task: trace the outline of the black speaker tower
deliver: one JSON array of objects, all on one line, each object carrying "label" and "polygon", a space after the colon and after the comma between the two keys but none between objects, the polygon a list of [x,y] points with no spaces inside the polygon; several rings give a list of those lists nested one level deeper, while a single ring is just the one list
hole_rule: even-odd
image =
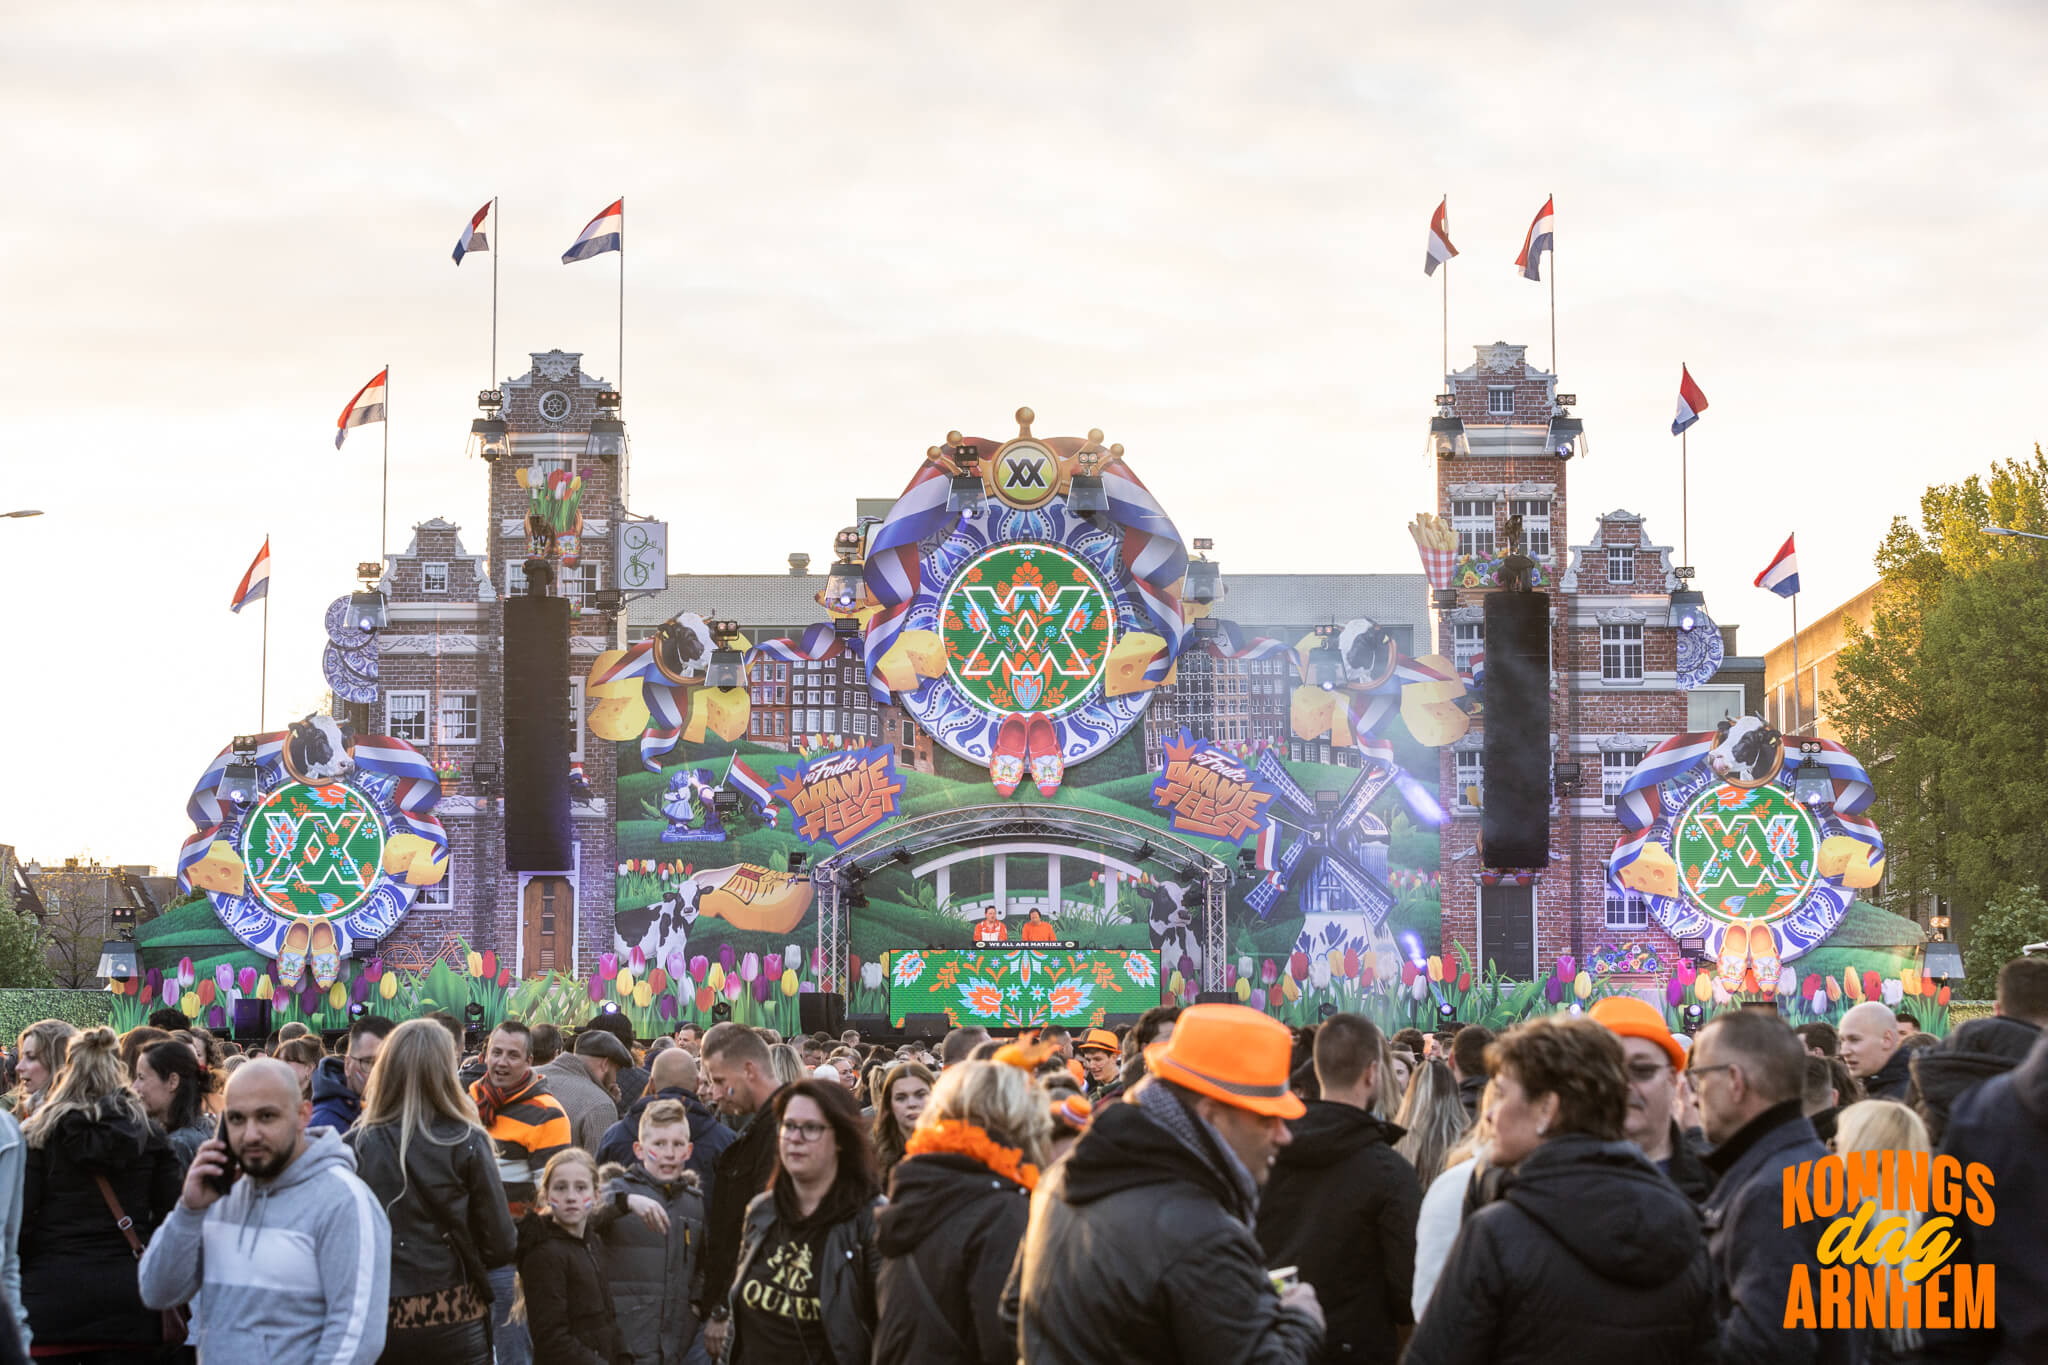
[{"label": "black speaker tower", "polygon": [[1495,591],[1484,600],[1485,655],[1481,838],[1483,865],[1494,868],[1542,868],[1548,865],[1550,784],[1549,595],[1541,592]]},{"label": "black speaker tower", "polygon": [[520,595],[504,601],[504,824],[507,869],[516,872],[567,872],[574,860],[569,778],[570,752],[570,604],[566,598]]}]

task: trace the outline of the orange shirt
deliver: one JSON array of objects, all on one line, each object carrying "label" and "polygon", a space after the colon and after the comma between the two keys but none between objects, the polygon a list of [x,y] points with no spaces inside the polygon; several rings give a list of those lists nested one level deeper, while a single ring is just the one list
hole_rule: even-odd
[{"label": "orange shirt", "polygon": [[1007,931],[1002,921],[984,919],[976,924],[974,935],[974,942],[997,942],[1006,941],[1008,937]]},{"label": "orange shirt", "polygon": [[1020,929],[1020,939],[1024,941],[1044,942],[1055,941],[1057,937],[1054,926],[1049,922],[1042,920],[1035,923],[1027,920]]}]

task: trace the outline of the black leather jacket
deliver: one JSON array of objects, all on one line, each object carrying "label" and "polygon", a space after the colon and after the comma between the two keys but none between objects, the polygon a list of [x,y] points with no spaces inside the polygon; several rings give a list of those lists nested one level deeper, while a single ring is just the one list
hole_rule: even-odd
[{"label": "black leather jacket", "polygon": [[[816,1283],[832,1365],[868,1365],[872,1359],[877,1310],[876,1284],[880,1265],[875,1214],[886,1202],[880,1195],[853,1215],[829,1227],[820,1259]],[[775,1224],[777,1213],[773,1192],[758,1195],[746,1210],[742,1245],[732,1278],[735,1289],[744,1281],[747,1267]],[[733,1353],[745,1361],[744,1341],[737,1341]],[[727,1305],[737,1313],[737,1302]]]},{"label": "black leather jacket", "polygon": [[399,1163],[399,1127],[395,1123],[353,1127],[343,1139],[356,1155],[356,1172],[384,1208],[391,1227],[390,1298],[396,1299],[435,1291],[470,1282],[451,1232],[460,1228],[486,1270],[512,1263],[518,1240],[499,1175],[492,1141],[483,1131],[442,1118],[433,1125],[433,1141],[417,1133],[410,1139],[405,1169]]}]

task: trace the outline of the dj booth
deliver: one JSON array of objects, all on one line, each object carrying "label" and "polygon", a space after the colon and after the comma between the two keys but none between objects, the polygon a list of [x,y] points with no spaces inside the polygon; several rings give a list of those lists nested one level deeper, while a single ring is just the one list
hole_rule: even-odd
[{"label": "dj booth", "polygon": [[1082,948],[1069,941],[991,943],[965,949],[900,949],[882,955],[888,997],[887,1017],[900,1030],[912,1016],[944,1016],[948,1026],[977,1025],[1000,1029],[1058,1024],[1074,1029],[1101,1025],[1109,1018],[1130,1019],[1161,1002],[1160,955],[1154,950]]}]

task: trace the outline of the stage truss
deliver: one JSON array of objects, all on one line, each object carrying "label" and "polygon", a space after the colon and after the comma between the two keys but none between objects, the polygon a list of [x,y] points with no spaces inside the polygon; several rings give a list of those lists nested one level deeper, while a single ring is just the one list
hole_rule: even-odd
[{"label": "stage truss", "polygon": [[1229,865],[1196,845],[1159,828],[1105,812],[1057,806],[995,803],[953,809],[896,821],[815,865],[812,872],[818,907],[819,990],[847,992],[848,900],[869,871],[881,864],[932,848],[1000,844],[1020,838],[1064,839],[1111,850],[1134,863],[1150,862],[1201,889],[1200,926],[1203,990],[1223,991],[1226,893],[1233,874]]}]

